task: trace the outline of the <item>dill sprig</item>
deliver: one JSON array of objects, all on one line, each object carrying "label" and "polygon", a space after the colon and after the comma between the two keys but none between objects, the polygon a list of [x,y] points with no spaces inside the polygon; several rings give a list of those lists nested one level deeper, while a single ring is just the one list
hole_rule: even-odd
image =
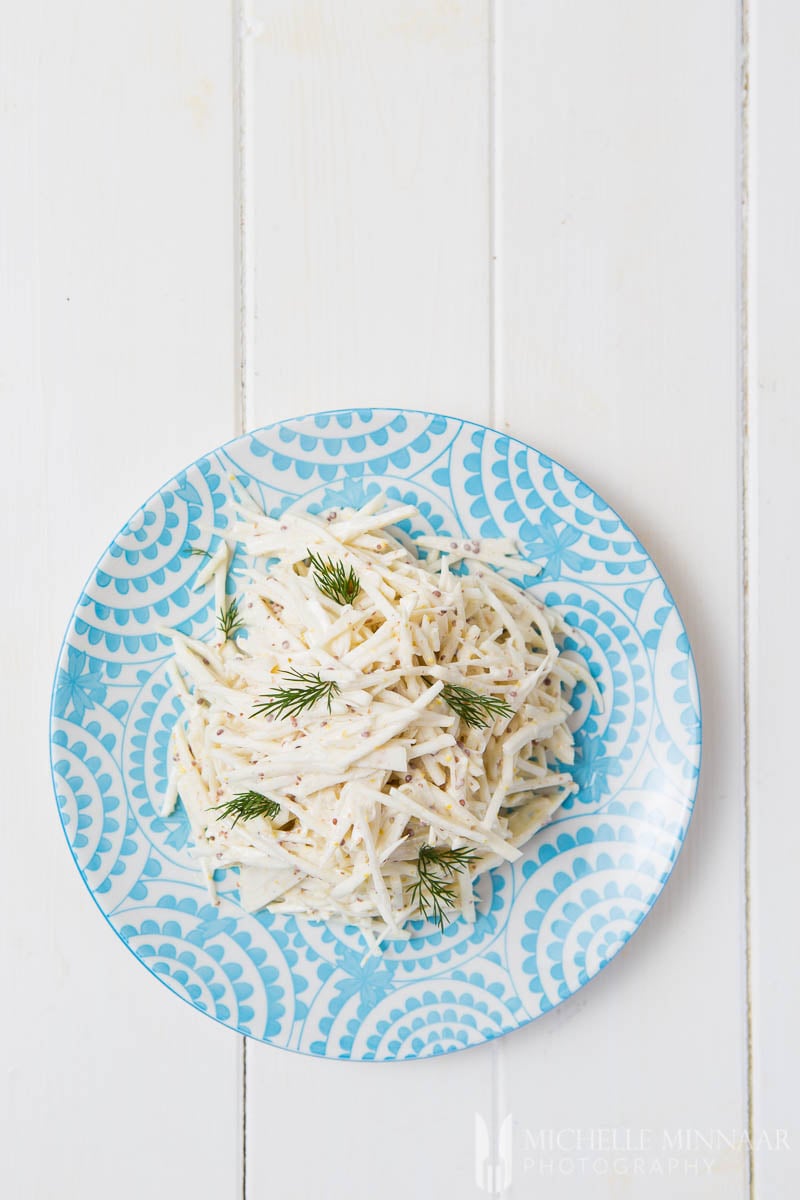
[{"label": "dill sprig", "polygon": [[340,688],[334,680],[323,680],[318,673],[303,673],[294,669],[285,675],[285,679],[296,686],[286,686],[275,689],[263,697],[264,703],[255,707],[250,717],[261,715],[285,718],[297,716],[304,711],[311,708],[320,700],[326,700],[329,713],[331,709],[332,698],[340,693]]},{"label": "dill sprig", "polygon": [[182,552],[185,556],[197,556],[211,558],[212,556],[210,551],[200,547],[186,546]]},{"label": "dill sprig", "polygon": [[228,604],[224,612],[221,612],[218,618],[218,626],[226,641],[232,638],[239,629],[243,628],[243,621],[239,614],[238,601],[234,598]]},{"label": "dill sprig", "polygon": [[352,604],[360,592],[360,582],[353,567],[346,569],[343,563],[334,563],[330,558],[325,560],[308,549],[307,553],[314,571],[314,581],[317,587],[325,596],[342,605]]},{"label": "dill sprig", "polygon": [[421,914],[435,921],[443,931],[448,922],[447,910],[453,908],[455,901],[454,882],[455,876],[465,870],[475,857],[475,850],[467,848],[452,849],[445,847],[437,847],[425,844],[420,850],[417,863],[418,877],[411,890],[411,896],[418,904]]},{"label": "dill sprig", "polygon": [[241,819],[247,820],[260,816],[272,821],[279,814],[281,806],[278,802],[256,791],[251,790],[237,794],[214,809],[217,816],[227,819],[233,818],[233,826]]},{"label": "dill sprig", "polygon": [[446,684],[440,694],[442,698],[459,716],[468,726],[481,729],[497,716],[509,717],[513,715],[513,709],[506,701],[498,697],[481,694],[461,685]]}]

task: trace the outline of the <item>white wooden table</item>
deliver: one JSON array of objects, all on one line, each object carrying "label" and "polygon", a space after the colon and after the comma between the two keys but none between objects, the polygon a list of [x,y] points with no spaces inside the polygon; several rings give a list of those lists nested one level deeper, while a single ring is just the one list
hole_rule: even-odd
[{"label": "white wooden table", "polygon": [[[0,1193],[14,1200],[196,1199],[477,1197],[475,1114],[495,1147],[507,1113],[512,1116],[509,1197],[778,1198],[797,1195],[800,1170],[795,869],[800,822],[793,770],[796,699],[789,671],[799,578],[793,521],[800,501],[798,384],[800,8],[785,0],[672,0],[138,0],[34,0],[3,6],[0,239],[4,442],[3,743],[2,1083]],[[353,404],[403,405],[455,413],[510,430],[570,465],[625,515],[661,567],[683,612],[696,653],[704,705],[704,761],[695,821],[663,900],[612,966],[571,1001],[508,1039],[443,1060],[389,1065],[318,1062],[243,1040],[186,1008],[148,976],[102,922],[70,860],[53,803],[47,757],[47,707],[57,648],[74,599],[99,551],[144,497],[192,458],[242,430],[280,417]]]}]

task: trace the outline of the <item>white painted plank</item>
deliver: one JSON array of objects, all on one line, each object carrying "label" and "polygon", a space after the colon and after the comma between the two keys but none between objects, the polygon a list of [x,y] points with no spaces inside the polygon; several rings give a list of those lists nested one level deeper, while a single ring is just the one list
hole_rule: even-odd
[{"label": "white painted plank", "polygon": [[[516,1161],[510,1196],[584,1197],[743,1197],[747,1190],[747,1155],[725,1149],[704,1155],[714,1166],[687,1166],[703,1154],[672,1154],[666,1141],[680,1130],[739,1132],[747,1128],[743,924],[743,780],[739,592],[737,404],[737,28],[735,8],[721,0],[653,6],[624,0],[608,4],[510,1],[498,8],[498,411],[510,429],[576,470],[628,519],[661,567],[684,615],[697,657],[705,719],[702,783],[692,829],[665,896],[618,960],[577,998],[502,1044],[500,1111],[514,1114]],[[576,1150],[541,1154],[524,1147],[525,1130],[598,1130],[631,1131],[631,1150],[583,1165]],[[641,1129],[652,1131],[651,1149],[635,1152]],[[553,1162],[553,1178],[538,1174],[542,1160]]]},{"label": "white painted plank", "polygon": [[797,452],[800,441],[800,411],[798,407],[797,314],[800,301],[800,231],[796,217],[800,200],[800,175],[792,148],[800,115],[800,84],[796,70],[800,48],[800,11],[788,2],[751,6],[750,85],[750,181],[749,326],[750,330],[749,397],[749,514],[750,842],[752,1061],[755,1196],[795,1195],[800,1185],[800,1107],[793,1069],[800,1053],[797,1017],[800,971],[792,943],[792,917],[795,910],[796,848],[800,833],[793,754],[796,731],[793,721],[794,699],[786,664],[785,632],[791,631],[800,583],[793,527],[800,504]]},{"label": "white painted plank", "polygon": [[[254,424],[335,406],[397,404],[487,419],[489,410],[488,13],[486,3],[433,4],[388,0],[373,3],[257,0],[251,20],[248,179],[251,220],[246,231],[253,273],[249,423]],[[402,1064],[337,1064],[297,1057],[249,1043],[247,1078],[247,1195],[253,1199],[274,1192],[288,1198],[324,1195],[326,1200],[469,1194],[473,1176],[473,1114],[476,1106],[490,1116],[493,1051],[483,1046],[447,1060]]]},{"label": "white painted plank", "polygon": [[488,312],[488,216],[487,0],[434,4],[404,0],[254,0],[252,20],[252,88],[249,100],[251,223],[247,233],[254,271],[253,423],[348,405],[406,406],[484,418],[489,393]]},{"label": "white painted plank", "polygon": [[[180,0],[167,6],[152,0],[128,7],[84,0],[68,5],[33,3],[7,8],[2,43],[0,286],[6,497],[1,519],[9,585],[2,592],[4,831],[6,916],[2,923],[2,1110],[4,1194],[24,1200],[53,1196],[124,1200],[143,1195],[183,1195],[212,1200],[240,1195],[239,1039],[188,1009],[141,968],[105,925],[76,872],[59,826],[47,760],[47,706],[58,647],[71,607],[94,561],[115,531],[150,492],[195,455],[234,433],[232,205],[231,14],[225,4]],[[214,1129],[198,1152],[197,1130]]]}]

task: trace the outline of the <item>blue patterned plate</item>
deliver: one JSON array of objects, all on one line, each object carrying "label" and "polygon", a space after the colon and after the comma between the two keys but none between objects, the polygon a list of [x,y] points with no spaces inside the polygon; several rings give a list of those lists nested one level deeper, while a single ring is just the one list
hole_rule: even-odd
[{"label": "blue patterned plate", "polygon": [[[633,534],[593,489],[543,454],[503,434],[454,418],[396,409],[331,412],[283,422],[236,439],[182,471],[144,504],[107,548],[78,601],[61,649],[51,709],[53,779],[63,827],[78,869],[108,922],[144,966],[190,1004],[241,1033],[296,1051],[334,1058],[388,1060],[438,1055],[489,1040],[530,1021],[571,995],[607,964],[647,915],[672,869],[691,816],[700,760],[700,719],[696,677],[686,632],[665,582]],[[291,917],[244,913],[236,901],[233,873],[218,873],[221,904],[215,908],[189,855],[189,829],[180,806],[172,819],[158,817],[167,774],[167,745],[181,706],[166,673],[170,645],[157,631],[164,624],[201,637],[213,634],[209,589],[191,590],[201,561],[183,551],[201,538],[201,524],[221,536],[232,528],[232,481],[239,479],[276,516],[292,504],[313,510],[362,503],[379,489],[420,509],[425,532],[461,536],[512,536],[543,572],[517,579],[581,630],[566,645],[584,655],[605,696],[602,714],[577,695],[577,793],[528,845],[523,858],[480,879],[477,924],[418,928],[418,935],[363,963],[360,935]]]}]

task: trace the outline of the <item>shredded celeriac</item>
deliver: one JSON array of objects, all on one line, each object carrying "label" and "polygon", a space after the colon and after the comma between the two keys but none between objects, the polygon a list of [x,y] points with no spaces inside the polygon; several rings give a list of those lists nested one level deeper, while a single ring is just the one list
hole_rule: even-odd
[{"label": "shredded celeriac", "polygon": [[[427,915],[415,890],[422,847],[469,851],[468,867],[452,874],[448,918],[475,922],[474,879],[492,867],[519,858],[522,847],[577,788],[566,768],[574,761],[569,697],[579,677],[596,691],[585,667],[560,653],[556,638],[566,631],[557,612],[534,599],[502,573],[508,569],[533,573],[509,539],[410,538],[397,523],[423,524],[416,508],[377,496],[358,510],[342,509],[317,515],[291,510],[273,519],[242,498],[235,535],[251,566],[236,576],[241,633],[226,638],[219,628],[213,644],[170,631],[174,647],[173,676],[185,709],[172,734],[170,780],[163,812],[168,815],[180,795],[209,887],[216,868],[238,867],[241,905],[358,926],[373,952],[386,940],[410,937],[409,923]],[[293,672],[312,673],[337,685],[336,694],[293,717],[254,712]],[[469,726],[440,694],[449,683],[505,702],[512,714],[491,717],[482,728]],[[308,559],[312,552],[355,572],[361,588],[353,603],[341,605],[320,591]],[[223,542],[198,575],[197,586],[214,585],[217,616],[224,614],[231,547]],[[277,815],[235,819],[221,811],[234,796],[251,791],[276,801]]]}]

